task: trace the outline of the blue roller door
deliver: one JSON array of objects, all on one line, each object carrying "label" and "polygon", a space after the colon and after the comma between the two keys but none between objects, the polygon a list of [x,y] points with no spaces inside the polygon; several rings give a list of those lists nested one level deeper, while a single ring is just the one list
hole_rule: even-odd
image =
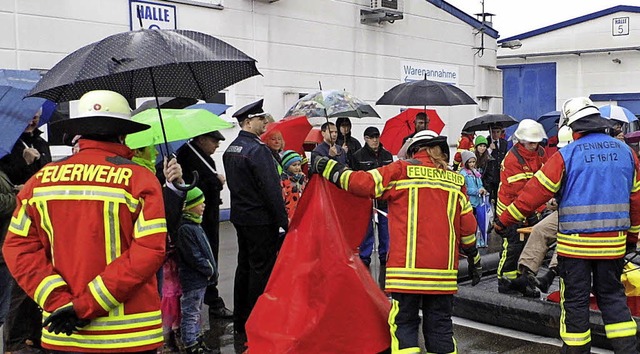
[{"label": "blue roller door", "polygon": [[520,120],[526,118],[536,118],[543,114],[556,109],[556,63],[540,63],[538,64],[510,65],[502,66],[497,67],[503,71],[503,113],[511,115]]}]

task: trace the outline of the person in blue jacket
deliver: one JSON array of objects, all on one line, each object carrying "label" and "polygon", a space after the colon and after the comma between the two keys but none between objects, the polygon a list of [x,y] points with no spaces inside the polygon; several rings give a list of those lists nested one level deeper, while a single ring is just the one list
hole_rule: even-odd
[{"label": "person in blue jacket", "polygon": [[[460,169],[459,173],[464,176],[468,196],[473,209],[473,212],[477,219],[476,209],[482,202],[482,198],[487,192],[483,186],[481,173],[476,168],[476,157],[474,152],[464,150],[461,154],[463,168]],[[485,246],[479,238],[479,247],[484,247]]]},{"label": "person in blue jacket", "polygon": [[175,241],[179,256],[178,265],[180,283],[183,293],[180,300],[182,317],[181,322],[181,328],[182,338],[187,354],[196,353],[209,353],[212,351],[204,343],[200,325],[200,316],[207,286],[217,283],[218,269],[206,234],[201,226],[205,205],[204,193],[199,188],[195,187],[186,193],[187,194],[180,224]]}]

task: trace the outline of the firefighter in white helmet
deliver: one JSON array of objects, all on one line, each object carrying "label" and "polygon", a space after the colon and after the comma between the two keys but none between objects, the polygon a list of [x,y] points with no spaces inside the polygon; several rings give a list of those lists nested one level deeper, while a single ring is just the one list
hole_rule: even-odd
[{"label": "firefighter in white helmet", "polygon": [[589,292],[594,291],[601,312],[607,337],[610,341],[615,353],[636,353],[636,325],[627,306],[624,288],[620,280],[625,254],[635,251],[640,225],[640,165],[633,151],[625,144],[607,135],[610,121],[601,117],[597,107],[587,98],[579,97],[566,101],[562,109],[562,124],[568,125],[574,132],[575,142],[563,148],[548,161],[495,223],[495,228],[499,230],[522,221],[538,207],[554,196],[558,199],[558,228],[557,247],[561,297],[561,312],[560,335],[564,343],[563,353],[590,353],[591,335],[589,321]]}]

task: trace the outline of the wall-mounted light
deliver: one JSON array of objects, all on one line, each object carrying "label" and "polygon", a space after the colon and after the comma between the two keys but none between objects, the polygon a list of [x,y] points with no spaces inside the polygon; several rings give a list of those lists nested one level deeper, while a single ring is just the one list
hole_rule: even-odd
[{"label": "wall-mounted light", "polygon": [[499,44],[499,47],[503,48],[514,49],[518,49],[522,47],[522,43],[520,40],[516,39],[513,40],[507,41],[506,41]]},{"label": "wall-mounted light", "polygon": [[612,62],[617,64],[621,64],[621,59],[617,58],[613,58],[615,59],[612,59]]}]

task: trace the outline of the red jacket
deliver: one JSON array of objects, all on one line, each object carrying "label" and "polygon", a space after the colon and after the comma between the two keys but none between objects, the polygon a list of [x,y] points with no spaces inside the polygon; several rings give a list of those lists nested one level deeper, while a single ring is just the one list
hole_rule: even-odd
[{"label": "red jacket", "polygon": [[386,290],[392,292],[428,294],[451,294],[457,292],[457,275],[459,246],[470,251],[470,256],[479,259],[475,246],[476,240],[475,235],[477,224],[472,212],[472,207],[463,189],[464,177],[454,172],[436,168],[426,152],[420,152],[413,157],[420,163],[412,163],[406,160],[400,160],[379,168],[367,171],[349,171],[343,172],[341,187],[359,196],[365,196],[387,200],[389,207],[389,224],[390,246],[386,277]]},{"label": "red jacket", "polygon": [[153,174],[149,170],[130,161],[133,152],[124,145],[80,139],[80,152],[66,159],[46,165],[27,182],[18,196],[18,207],[14,213],[3,249],[7,264],[16,281],[44,310],[45,319],[52,311],[71,304],[80,318],[91,319],[91,323],[69,337],[64,334],[56,335],[43,329],[42,342],[44,348],[61,351],[88,352],[123,352],[151,350],[160,346],[163,340],[161,324],[160,303],[155,275],[164,259],[165,249],[166,225],[161,187]]},{"label": "red jacket", "polygon": [[[496,213],[499,217],[509,204],[513,202],[525,185],[543,165],[547,161],[547,157],[542,147],[538,147],[537,151],[529,151],[520,143],[516,143],[507,154],[504,159],[501,166],[500,179],[496,207]],[[543,205],[539,211],[545,208]]]},{"label": "red jacket", "polygon": [[462,161],[461,153],[466,150],[471,151],[475,151],[474,142],[474,134],[462,134],[457,143],[457,148],[456,153],[454,156],[454,164],[459,165]]}]

